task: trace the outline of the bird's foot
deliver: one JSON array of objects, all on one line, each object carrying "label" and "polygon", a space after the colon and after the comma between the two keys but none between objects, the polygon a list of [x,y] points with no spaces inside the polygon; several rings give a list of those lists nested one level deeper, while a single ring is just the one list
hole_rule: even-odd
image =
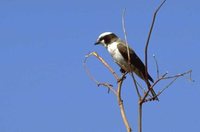
[{"label": "bird's foot", "polygon": [[124,81],[122,80],[126,79],[126,74],[129,72],[124,72],[126,73],[123,73],[121,77],[117,80],[117,82]]},{"label": "bird's foot", "polygon": [[121,68],[120,71],[122,73],[126,73],[126,71]]}]

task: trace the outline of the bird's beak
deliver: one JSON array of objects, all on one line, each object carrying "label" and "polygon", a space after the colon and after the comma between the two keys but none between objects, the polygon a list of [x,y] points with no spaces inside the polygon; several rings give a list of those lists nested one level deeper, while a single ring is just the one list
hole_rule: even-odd
[{"label": "bird's beak", "polygon": [[101,43],[98,41],[94,43],[96,44],[94,45],[97,45]]}]

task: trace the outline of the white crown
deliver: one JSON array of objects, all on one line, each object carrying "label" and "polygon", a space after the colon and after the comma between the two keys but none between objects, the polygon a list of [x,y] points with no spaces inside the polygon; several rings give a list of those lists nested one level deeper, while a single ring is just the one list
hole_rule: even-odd
[{"label": "white crown", "polygon": [[101,34],[100,34],[98,38],[101,38],[107,35],[112,34],[114,33],[111,32],[105,32]]}]

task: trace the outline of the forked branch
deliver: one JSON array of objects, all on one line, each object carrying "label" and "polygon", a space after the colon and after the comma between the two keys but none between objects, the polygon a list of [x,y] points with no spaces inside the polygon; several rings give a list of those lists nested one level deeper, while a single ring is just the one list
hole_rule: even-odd
[{"label": "forked branch", "polygon": [[[121,99],[121,94],[122,84],[124,80],[126,74],[123,74],[121,78],[119,78],[119,77],[106,61],[100,56],[95,52],[92,52],[88,54],[85,57],[85,59],[83,63],[85,69],[88,75],[92,81],[94,81],[97,85],[98,86],[103,86],[107,88],[108,88],[108,90],[113,92],[114,94],[115,95],[116,95],[118,103],[120,110],[121,115],[124,123],[127,130],[127,132],[131,132],[132,130],[127,119],[127,118],[124,107],[122,97]],[[113,85],[110,84],[106,82],[101,83],[94,78],[91,74],[89,70],[86,65],[87,60],[89,56],[94,56],[109,70],[116,80],[117,84],[117,89],[114,88]]]}]

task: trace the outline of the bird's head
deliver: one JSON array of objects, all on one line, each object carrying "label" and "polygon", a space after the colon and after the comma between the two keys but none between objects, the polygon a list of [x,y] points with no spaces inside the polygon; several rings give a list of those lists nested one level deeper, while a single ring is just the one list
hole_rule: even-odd
[{"label": "bird's head", "polygon": [[101,34],[100,34],[96,42],[95,41],[95,45],[101,44],[106,47],[110,44],[114,42],[119,39],[114,33],[110,32],[105,32]]}]

